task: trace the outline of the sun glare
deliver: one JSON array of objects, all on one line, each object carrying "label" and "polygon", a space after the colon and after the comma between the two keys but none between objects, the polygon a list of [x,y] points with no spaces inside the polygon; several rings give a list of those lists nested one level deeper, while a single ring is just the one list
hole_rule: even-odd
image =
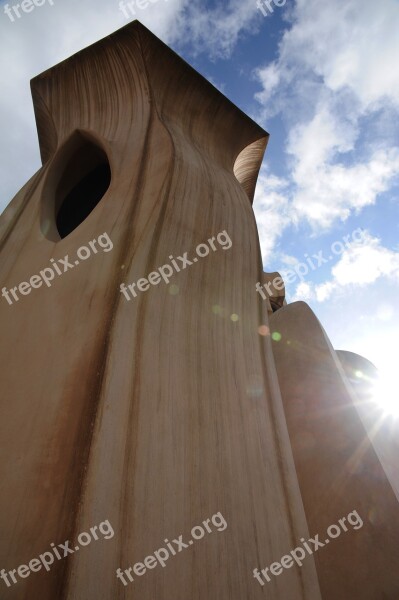
[{"label": "sun glare", "polygon": [[391,415],[395,417],[399,417],[399,402],[398,377],[393,375],[392,373],[380,372],[378,380],[373,384],[372,391],[373,399],[384,411],[385,415]]}]

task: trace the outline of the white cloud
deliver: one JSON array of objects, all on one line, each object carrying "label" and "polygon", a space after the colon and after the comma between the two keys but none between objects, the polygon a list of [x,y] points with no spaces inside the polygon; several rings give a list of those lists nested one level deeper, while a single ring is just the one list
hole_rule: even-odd
[{"label": "white cloud", "polygon": [[262,85],[262,91],[257,93],[255,97],[260,103],[266,105],[269,100],[277,89],[281,81],[282,77],[281,66],[277,62],[273,62],[261,69],[257,69],[255,73]]},{"label": "white cloud", "polygon": [[260,79],[265,78],[265,92],[274,88],[274,82],[280,79],[291,85],[300,75],[319,80],[325,88],[335,93],[339,92],[346,88],[350,90],[364,109],[375,109],[376,105],[389,99],[395,104],[399,104],[399,81],[396,71],[397,58],[399,51],[399,41],[397,33],[399,26],[399,6],[397,0],[381,0],[377,3],[372,0],[331,0],[327,3],[322,0],[297,0],[290,16],[293,25],[286,30],[280,43],[279,55],[274,64],[259,70]]},{"label": "white cloud", "polygon": [[194,52],[199,53],[205,50],[211,58],[221,57],[226,58],[230,56],[240,37],[245,32],[255,32],[260,25],[259,14],[255,0],[229,0],[228,2],[216,5],[211,9],[204,8],[204,3],[192,1],[187,3],[184,11],[179,16],[179,39],[188,42]]},{"label": "white cloud", "polygon": [[[278,57],[274,62],[255,72],[262,88],[255,97],[263,106],[263,117],[280,113],[289,130],[286,148],[288,164],[292,174],[290,192],[292,202],[291,213],[294,221],[307,220],[315,230],[329,229],[336,220],[344,221],[352,214],[376,202],[380,194],[390,190],[395,183],[399,167],[399,148],[386,141],[384,136],[365,143],[366,129],[374,119],[381,119],[381,110],[399,110],[399,73],[396,65],[399,52],[399,3],[395,0],[382,0],[378,3],[368,0],[298,0],[291,14],[292,25],[285,32],[280,43]],[[395,128],[395,121],[391,121],[391,127]]]},{"label": "white cloud", "polygon": [[284,179],[268,174],[265,170],[260,173],[255,194],[254,205],[254,210],[258,228],[263,262],[267,266],[267,262],[270,258],[278,239],[290,220],[288,213],[288,200],[286,194],[287,183]]},{"label": "white cloud", "polygon": [[349,291],[355,287],[364,287],[373,284],[378,280],[386,278],[386,280],[392,283],[399,283],[399,252],[384,247],[379,239],[368,234],[364,234],[362,242],[352,244],[347,248],[331,271],[332,275],[332,279],[322,284],[314,286],[314,291],[317,301],[322,302],[330,298],[332,294],[343,293]]},{"label": "white cloud", "polygon": [[296,24],[284,38],[282,56],[286,57],[295,54],[318,76],[322,78],[325,86],[335,92],[347,86],[360,101],[364,109],[368,109],[388,98],[398,105],[399,101],[399,79],[397,75],[397,57],[399,53],[399,3],[395,0],[380,0],[378,3],[372,0],[332,0],[327,3],[319,0],[296,0]]},{"label": "white cloud", "polygon": [[[334,297],[345,297],[353,294],[355,289],[363,288],[374,289],[377,282],[384,281],[391,286],[399,284],[399,252],[383,246],[380,239],[372,236],[367,232],[363,232],[363,237],[361,241],[348,244],[335,265],[331,268],[331,279],[319,284],[310,281],[303,281],[297,285],[293,295],[290,301],[305,300],[321,303]],[[390,305],[381,303],[375,313],[380,320],[386,320],[392,311]]]},{"label": "white cloud", "polygon": [[290,302],[294,302],[298,300],[307,301],[313,299],[314,295],[313,284],[305,282],[300,282],[296,288],[294,295],[290,298]]},{"label": "white cloud", "polygon": [[332,164],[328,161],[312,165],[308,160],[308,156],[305,151],[303,157],[298,157],[293,175],[293,180],[296,186],[292,208],[297,219],[305,218],[314,227],[328,228],[336,220],[345,221],[353,212],[359,213],[362,208],[375,203],[378,196],[391,188],[399,172],[399,148],[390,148],[385,150],[376,150],[363,162],[358,162],[350,166],[342,164]]},{"label": "white cloud", "polygon": [[323,302],[329,298],[336,289],[337,286],[336,286],[335,282],[326,282],[317,286],[314,293],[315,293],[316,300],[319,302]]},{"label": "white cloud", "polygon": [[279,257],[282,264],[286,265],[290,267],[295,266],[299,263],[299,259],[296,257],[285,253],[281,253]]},{"label": "white cloud", "polygon": [[[399,4],[397,0],[297,0],[289,13],[290,22],[280,44],[276,60],[255,72],[261,88],[256,97],[261,106],[260,115],[268,128],[268,120],[278,115],[287,129],[286,160],[291,177],[285,190],[287,215],[303,226],[308,222],[315,233],[321,233],[378,201],[382,204],[381,194],[385,193],[384,201],[393,200],[396,175],[399,171],[398,129],[399,91],[399,73],[397,67],[399,52]],[[398,320],[395,316],[399,279],[399,252],[369,234],[362,242],[346,249],[331,270],[331,278],[318,284],[319,278],[298,283],[290,300],[306,300],[313,307],[335,346],[358,352],[374,361],[377,366],[394,368]],[[296,267],[291,256],[285,263]]]},{"label": "white cloud", "polygon": [[382,246],[379,239],[365,234],[364,239],[361,243],[352,245],[345,251],[337,264],[332,269],[332,273],[336,284],[340,286],[353,285],[366,285],[374,282],[381,277],[388,277],[399,281],[399,253],[388,249]]}]

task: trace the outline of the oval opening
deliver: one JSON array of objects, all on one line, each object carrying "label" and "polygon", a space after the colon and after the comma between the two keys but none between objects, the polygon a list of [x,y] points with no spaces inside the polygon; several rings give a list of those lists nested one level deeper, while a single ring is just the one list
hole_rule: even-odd
[{"label": "oval opening", "polygon": [[85,138],[81,138],[81,143],[70,156],[67,164],[59,180],[55,193],[55,207],[56,227],[61,238],[65,238],[84,221],[100,201],[110,186],[111,180],[111,170],[107,155],[101,148]]}]

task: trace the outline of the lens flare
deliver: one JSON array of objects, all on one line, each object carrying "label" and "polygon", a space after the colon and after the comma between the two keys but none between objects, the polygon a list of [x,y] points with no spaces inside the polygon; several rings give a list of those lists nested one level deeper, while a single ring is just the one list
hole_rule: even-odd
[{"label": "lens flare", "polygon": [[275,331],[274,333],[273,331],[271,338],[272,336],[273,341],[279,342],[282,338],[282,336],[279,332]]}]

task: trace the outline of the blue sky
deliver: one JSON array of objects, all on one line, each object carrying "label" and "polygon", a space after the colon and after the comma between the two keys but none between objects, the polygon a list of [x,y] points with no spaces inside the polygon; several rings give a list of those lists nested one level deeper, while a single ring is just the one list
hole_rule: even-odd
[{"label": "blue sky", "polygon": [[[399,75],[399,0],[290,0],[264,17],[254,0],[200,2],[193,0],[159,0],[137,9],[135,15],[271,134],[259,180],[254,207],[259,229],[265,271],[288,271],[316,255],[326,259],[321,266],[287,284],[288,301],[302,299],[309,303],[322,323],[335,347],[361,353],[389,374],[395,372],[399,333],[399,246],[398,197],[399,149],[398,145]],[[12,22],[4,12],[4,1],[0,3],[0,71],[1,75],[0,126],[1,211],[40,165],[36,131],[29,86],[30,78],[129,22],[119,8],[117,0],[54,0],[53,7],[47,2]],[[361,231],[361,241],[351,240],[355,231]],[[346,235],[347,247],[341,244]]]}]

